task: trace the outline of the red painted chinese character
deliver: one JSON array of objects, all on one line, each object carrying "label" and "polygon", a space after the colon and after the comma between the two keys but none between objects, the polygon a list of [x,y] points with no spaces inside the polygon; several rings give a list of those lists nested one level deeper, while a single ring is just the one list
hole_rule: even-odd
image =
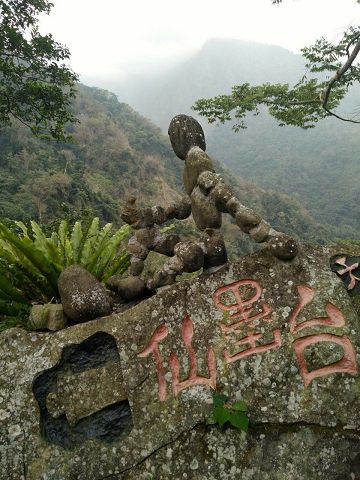
[{"label": "red painted chinese character", "polygon": [[[209,378],[204,377],[197,374],[197,363],[196,354],[192,344],[192,339],[194,334],[193,323],[190,317],[186,316],[182,325],[182,335],[189,357],[189,370],[187,379],[180,381],[180,363],[178,357],[174,352],[170,354],[169,361],[172,377],[172,389],[175,397],[183,390],[192,386],[199,385],[207,385],[214,389],[216,388],[216,360],[213,348],[209,347],[207,353],[207,364],[209,372]],[[166,400],[167,394],[165,376],[165,372],[158,346],[160,341],[164,339],[168,334],[168,327],[164,324],[156,329],[150,340],[149,345],[137,355],[142,358],[146,357],[152,353],[154,355],[158,381],[158,393],[160,401]]]},{"label": "red painted chinese character", "polygon": [[207,353],[207,364],[210,376],[209,378],[204,377],[197,375],[197,364],[196,355],[192,345],[192,340],[194,332],[193,327],[193,323],[188,315],[183,322],[182,329],[182,335],[187,351],[188,351],[190,363],[188,377],[185,381],[179,381],[180,365],[178,357],[176,353],[171,353],[169,361],[172,374],[173,388],[173,395],[176,397],[180,391],[189,387],[196,385],[207,385],[214,389],[216,388],[216,360],[214,351],[212,347],[209,347]]},{"label": "red painted chinese character", "polygon": [[277,329],[273,332],[274,336],[274,341],[266,344],[257,345],[256,342],[258,340],[264,335],[260,333],[253,333],[253,329],[250,329],[249,334],[245,337],[238,341],[233,344],[236,346],[249,345],[249,348],[243,350],[233,355],[232,356],[226,348],[224,351],[224,357],[227,363],[231,363],[250,355],[263,353],[264,352],[281,346],[281,333],[280,329]]},{"label": "red painted chinese character", "polygon": [[355,276],[355,275],[351,272],[355,270],[359,267],[359,263],[355,263],[349,267],[346,263],[346,257],[341,257],[334,262],[346,268],[337,271],[336,273],[340,276],[345,275],[343,274],[349,273],[350,280],[349,284],[347,288],[348,290],[352,290],[355,286],[356,285],[356,281],[360,281],[360,278]]},{"label": "red painted chinese character", "polygon": [[314,326],[325,325],[323,326],[341,327],[345,326],[345,320],[340,310],[335,305],[328,303],[325,308],[328,315],[327,317],[319,317],[297,324],[296,322],[299,315],[306,305],[311,303],[315,295],[314,289],[306,286],[300,285],[297,288],[300,299],[291,316],[289,321],[291,333],[296,333],[301,330],[308,327]]},{"label": "red painted chinese character", "polygon": [[[341,337],[336,335],[325,333],[318,333],[320,334],[311,335],[299,338],[293,342],[294,348],[303,381],[306,387],[310,384],[313,379],[334,373],[345,373],[353,375],[357,375],[357,368],[355,351],[348,337],[344,336]],[[317,326],[343,327],[345,324],[345,320],[340,310],[333,304],[327,303],[325,309],[328,315],[327,317],[317,317],[313,319],[297,323],[297,319],[302,310],[313,300],[315,293],[313,289],[307,286],[299,285],[297,288],[299,295],[299,303],[295,308],[289,320],[291,333],[296,333],[308,327]],[[341,360],[309,372],[306,364],[305,355],[305,351],[306,347],[323,342],[331,342],[340,345],[343,349],[343,356]]]},{"label": "red painted chinese character", "polygon": [[166,388],[165,373],[159,349],[158,345],[168,334],[168,327],[164,324],[157,327],[151,338],[148,346],[142,352],[138,353],[138,357],[144,358],[152,353],[154,355],[157,373],[158,379],[158,392],[160,401],[164,401],[167,395]]},{"label": "red painted chinese character", "polygon": [[[235,332],[244,324],[248,325],[248,335],[233,343],[235,347],[244,346],[250,346],[232,355],[231,355],[228,349],[224,349],[224,357],[227,363],[231,363],[250,355],[262,353],[271,349],[281,347],[281,334],[280,329],[276,329],[273,333],[274,337],[274,341],[266,344],[257,345],[257,341],[264,335],[261,333],[254,333],[253,323],[257,320],[263,319],[268,322],[271,318],[265,318],[272,312],[270,307],[266,302],[261,302],[261,311],[258,313],[254,313],[254,304],[259,301],[262,291],[260,284],[253,280],[246,279],[235,282],[217,289],[213,296],[214,303],[220,309],[227,312],[235,312],[230,315],[230,319],[239,319],[231,324],[222,324],[220,325],[224,333]],[[255,293],[249,298],[243,301],[240,291],[240,287],[249,287],[253,289]],[[236,303],[226,304],[221,301],[221,296],[231,291]]]},{"label": "red painted chinese character", "polygon": [[[235,313],[230,314],[230,319],[239,319],[239,320],[227,325],[221,324],[221,327],[224,332],[231,331],[238,328],[242,324],[246,322],[252,322],[265,317],[271,313],[271,309],[267,303],[263,302],[262,305],[262,311],[257,314],[251,315],[254,309],[253,305],[258,301],[261,296],[262,290],[258,282],[251,280],[241,280],[228,285],[226,285],[216,290],[213,296],[214,304],[220,309],[224,311],[231,311]],[[240,287],[250,287],[255,290],[254,295],[247,300],[243,300],[240,294]],[[231,292],[235,299],[235,303],[229,305],[225,304],[221,301],[221,296],[226,292]]]}]

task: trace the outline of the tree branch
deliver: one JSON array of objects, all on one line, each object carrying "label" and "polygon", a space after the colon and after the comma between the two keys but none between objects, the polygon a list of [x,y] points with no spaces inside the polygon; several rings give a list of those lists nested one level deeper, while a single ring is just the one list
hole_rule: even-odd
[{"label": "tree branch", "polygon": [[323,106],[324,110],[330,115],[335,117],[340,120],[347,122],[358,124],[360,124],[360,121],[358,121],[342,117],[333,112],[326,107]]},{"label": "tree branch", "polygon": [[324,97],[322,101],[322,106],[327,112],[327,104],[333,87],[335,83],[341,79],[341,78],[347,71],[352,65],[360,51],[360,39],[356,44],[351,54],[348,59],[345,63],[336,73],[330,80],[324,93]]},{"label": "tree branch", "polygon": [[357,33],[351,40],[347,45],[346,48],[346,50],[348,58],[350,58],[350,51],[349,51],[351,46],[353,42],[359,38],[360,38],[360,33]]}]

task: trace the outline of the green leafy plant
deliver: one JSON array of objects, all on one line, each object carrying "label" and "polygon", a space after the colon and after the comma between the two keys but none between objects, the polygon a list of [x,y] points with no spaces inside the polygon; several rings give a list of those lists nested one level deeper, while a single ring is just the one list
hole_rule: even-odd
[{"label": "green leafy plant", "polygon": [[59,294],[57,284],[60,273],[67,267],[73,264],[79,264],[95,276],[99,281],[104,281],[114,274],[121,274],[128,268],[130,261],[129,255],[124,249],[120,250],[120,246],[129,233],[130,227],[126,225],[112,233],[112,224],[106,224],[102,229],[99,225],[99,218],[95,217],[87,226],[83,228],[80,221],[76,222],[70,231],[66,220],[61,221],[58,230],[47,236],[36,222],[32,221],[30,230],[23,222],[15,222],[21,233],[17,234],[0,221],[0,322],[3,328],[7,325],[13,326],[14,322],[22,324],[31,303],[46,303],[59,300]]},{"label": "green leafy plant", "polygon": [[246,432],[248,431],[248,427],[249,421],[247,414],[247,406],[245,402],[241,400],[234,402],[233,404],[227,403],[228,397],[224,395],[215,394],[213,398],[213,421],[221,426],[228,422],[233,426],[237,428]]}]

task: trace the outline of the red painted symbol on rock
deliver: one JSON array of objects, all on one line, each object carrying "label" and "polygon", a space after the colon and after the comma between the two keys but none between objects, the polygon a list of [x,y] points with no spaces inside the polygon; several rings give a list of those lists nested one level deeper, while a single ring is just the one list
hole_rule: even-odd
[{"label": "red painted symbol on rock", "polygon": [[[248,347],[232,355],[227,348],[224,351],[224,357],[227,363],[232,363],[250,355],[263,353],[264,352],[281,346],[281,334],[280,329],[273,330],[274,341],[266,344],[257,344],[257,341],[264,335],[261,333],[254,333],[254,322],[263,319],[267,322],[271,321],[268,317],[272,310],[266,302],[261,302],[262,289],[259,283],[253,280],[246,279],[235,282],[229,285],[226,285],[216,290],[213,296],[214,303],[220,309],[226,312],[232,312],[229,319],[236,319],[233,323],[220,325],[223,332],[227,334],[231,332],[235,332],[245,323],[248,327],[247,335],[239,340],[233,342],[234,347],[239,347],[248,345]],[[235,302],[230,304],[226,304],[221,300],[225,293],[231,293],[234,298]],[[244,300],[240,290],[249,287],[254,291],[252,296]],[[255,309],[255,303],[260,307],[260,311]]]},{"label": "red painted symbol on rock", "polygon": [[[339,336],[327,333],[318,333],[318,334],[301,337],[294,341],[293,345],[303,380],[306,388],[316,378],[335,373],[345,373],[353,375],[357,375],[357,368],[355,351],[348,337],[344,336]],[[296,333],[306,328],[314,326],[342,327],[346,325],[342,312],[334,305],[328,302],[325,308],[328,317],[318,317],[298,323],[297,322],[298,317],[302,311],[314,299],[315,291],[311,288],[300,284],[297,288],[299,295],[299,303],[295,308],[290,318],[290,333]],[[337,344],[343,348],[343,356],[341,360],[317,369],[310,371],[306,365],[305,354],[305,349],[309,346],[324,342],[329,342]]]},{"label": "red painted symbol on rock", "polygon": [[169,361],[172,374],[173,388],[173,395],[176,397],[180,391],[189,387],[196,385],[207,385],[214,389],[216,388],[216,360],[214,351],[212,347],[209,347],[207,353],[207,364],[210,376],[209,378],[204,377],[197,375],[197,361],[195,352],[192,346],[192,340],[194,332],[193,327],[193,323],[188,315],[183,322],[182,329],[182,337],[189,355],[190,364],[188,377],[185,381],[180,381],[180,363],[176,353],[171,353]]},{"label": "red painted symbol on rock", "polygon": [[291,316],[289,321],[291,333],[296,333],[301,330],[308,327],[321,325],[335,327],[341,327],[345,326],[345,320],[340,310],[335,305],[328,303],[325,308],[328,315],[327,317],[319,317],[297,324],[296,322],[299,315],[306,306],[311,303],[315,295],[315,291],[310,287],[299,285],[297,288],[300,299]]},{"label": "red painted symbol on rock", "polygon": [[154,332],[150,340],[149,344],[143,351],[138,354],[138,357],[144,358],[152,353],[154,356],[156,367],[158,379],[158,389],[159,399],[163,402],[165,400],[167,395],[166,390],[165,371],[163,365],[162,360],[159,349],[159,344],[168,334],[168,327],[164,324],[158,327]]},{"label": "red painted symbol on rock", "polygon": [[[226,325],[222,324],[221,327],[224,332],[231,331],[237,328],[245,322],[252,322],[265,317],[271,313],[271,309],[267,303],[263,302],[262,305],[262,311],[252,315],[254,308],[254,304],[260,299],[262,292],[260,284],[253,280],[241,280],[228,285],[226,285],[216,290],[213,296],[214,303],[220,310],[233,312],[235,313],[230,314],[230,319],[238,319],[237,321]],[[252,297],[248,298],[247,300],[243,300],[240,293],[240,287],[250,287],[255,291]],[[232,293],[236,302],[229,305],[222,302],[221,297],[228,292]]]},{"label": "red painted symbol on rock", "polygon": [[358,268],[359,266],[359,262],[355,263],[350,266],[349,267],[346,263],[346,257],[341,257],[334,262],[338,264],[339,265],[343,266],[346,268],[337,271],[336,273],[340,276],[342,276],[347,273],[349,273],[350,280],[349,284],[347,288],[348,290],[352,290],[355,286],[356,285],[356,281],[360,281],[360,278],[355,276],[352,272]]},{"label": "red painted symbol on rock", "polygon": [[[207,351],[207,365],[209,373],[209,378],[198,375],[197,370],[197,360],[195,351],[192,345],[192,341],[194,333],[193,323],[190,317],[186,316],[182,325],[182,335],[189,357],[189,368],[188,377],[184,380],[180,380],[180,362],[177,354],[172,352],[169,357],[169,361],[172,378],[172,387],[174,398],[183,390],[196,385],[206,385],[213,389],[216,389],[216,360],[213,348],[209,347]],[[149,344],[138,356],[142,358],[146,357],[152,353],[154,355],[158,381],[158,393],[160,401],[166,400],[167,396],[165,375],[165,371],[159,349],[159,344],[168,334],[168,327],[164,324],[156,329],[151,338]]]}]

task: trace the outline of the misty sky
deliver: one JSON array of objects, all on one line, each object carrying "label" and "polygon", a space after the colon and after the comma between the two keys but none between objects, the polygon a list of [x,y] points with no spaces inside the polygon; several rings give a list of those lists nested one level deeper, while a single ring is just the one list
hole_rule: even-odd
[{"label": "misty sky", "polygon": [[132,74],[158,68],[162,64],[187,56],[199,49],[208,38],[223,37],[240,39],[280,45],[296,52],[303,46],[309,44],[324,34],[331,40],[335,41],[348,24],[359,24],[360,16],[360,5],[354,0],[283,0],[283,5],[272,5],[270,0],[103,0],[52,0],[55,5],[50,15],[41,18],[41,32],[46,33],[51,32],[56,40],[66,44],[72,52],[71,65],[86,80],[104,77],[124,78]]}]

